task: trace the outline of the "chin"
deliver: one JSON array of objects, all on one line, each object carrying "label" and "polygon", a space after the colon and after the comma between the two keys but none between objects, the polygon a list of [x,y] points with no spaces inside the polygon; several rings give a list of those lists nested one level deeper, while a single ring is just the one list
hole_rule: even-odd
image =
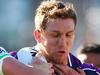
[{"label": "chin", "polygon": [[67,64],[67,60],[66,59],[68,58],[55,58],[54,61],[56,64],[65,64],[63,65]]},{"label": "chin", "polygon": [[59,64],[66,65],[65,62],[61,61],[55,61],[56,64]]}]

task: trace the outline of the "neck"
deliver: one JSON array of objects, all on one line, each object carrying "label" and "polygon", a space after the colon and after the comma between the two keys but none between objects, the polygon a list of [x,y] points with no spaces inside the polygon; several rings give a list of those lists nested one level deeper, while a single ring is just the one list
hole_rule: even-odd
[{"label": "neck", "polygon": [[68,62],[67,58],[63,59],[65,61],[60,61],[53,58],[47,57],[49,56],[44,56],[46,59],[48,63],[56,64],[63,65],[67,65],[68,63]]}]

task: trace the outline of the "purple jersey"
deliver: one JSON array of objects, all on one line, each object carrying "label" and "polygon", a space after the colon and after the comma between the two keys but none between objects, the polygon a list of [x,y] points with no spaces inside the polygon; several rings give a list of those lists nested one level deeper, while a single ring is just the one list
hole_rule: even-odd
[{"label": "purple jersey", "polygon": [[75,57],[75,56],[70,53],[68,57],[68,62],[69,60],[68,65],[69,66],[76,70],[77,67],[83,69],[85,71],[86,75],[100,75],[100,70],[95,67],[93,67],[95,66],[91,64],[81,63],[81,61]]}]

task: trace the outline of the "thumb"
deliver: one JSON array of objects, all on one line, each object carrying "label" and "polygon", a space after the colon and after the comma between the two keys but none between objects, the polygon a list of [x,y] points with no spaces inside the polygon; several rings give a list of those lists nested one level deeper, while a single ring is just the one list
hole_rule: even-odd
[{"label": "thumb", "polygon": [[42,64],[42,62],[39,57],[34,57],[33,64]]},{"label": "thumb", "polygon": [[34,58],[33,63],[40,64],[47,63],[47,62],[44,56],[38,53]]}]

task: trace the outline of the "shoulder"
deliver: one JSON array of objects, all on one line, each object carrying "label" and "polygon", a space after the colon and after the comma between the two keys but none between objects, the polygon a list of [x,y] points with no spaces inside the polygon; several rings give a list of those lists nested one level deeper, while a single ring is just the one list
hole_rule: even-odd
[{"label": "shoulder", "polygon": [[76,70],[77,66],[78,67],[84,70],[86,74],[87,75],[100,75],[100,70],[93,65],[84,63],[81,62],[78,58],[71,54],[69,54],[70,59],[70,63],[71,65],[69,66]]},{"label": "shoulder", "polygon": [[0,47],[0,56],[5,54],[9,54],[8,53],[3,47]]},{"label": "shoulder", "polygon": [[11,55],[2,47],[0,47],[0,61],[4,60],[3,59],[7,57],[11,57]]},{"label": "shoulder", "polygon": [[30,52],[32,49],[32,47],[23,47],[25,48],[21,48],[18,52],[18,53],[23,52]]},{"label": "shoulder", "polygon": [[25,48],[21,48],[17,53],[18,57],[20,55],[25,55],[31,52],[32,48],[31,50],[31,47],[23,47]]},{"label": "shoulder", "polygon": [[[7,59],[10,57],[12,59],[12,56],[3,47],[0,47],[0,75],[3,75],[3,69],[4,67],[3,66],[4,66],[4,60]],[[3,68],[2,68],[3,67]]]},{"label": "shoulder", "polygon": [[33,60],[33,56],[35,56],[36,52],[33,47],[23,47],[25,48],[21,48],[17,53],[17,56],[19,61],[25,64],[30,64]]},{"label": "shoulder", "polygon": [[18,58],[20,56],[29,56],[29,55],[33,56],[34,54],[34,57],[37,52],[34,48],[35,47],[23,47],[25,48],[21,48],[17,53]]}]

